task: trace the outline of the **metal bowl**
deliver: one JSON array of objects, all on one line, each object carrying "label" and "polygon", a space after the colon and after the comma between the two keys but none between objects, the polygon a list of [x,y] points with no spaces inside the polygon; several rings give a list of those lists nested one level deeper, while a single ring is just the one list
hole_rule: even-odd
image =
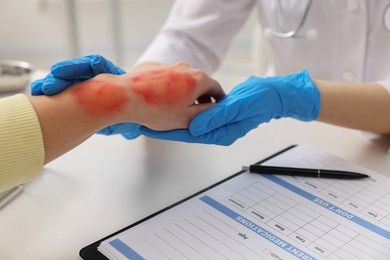
[{"label": "metal bowl", "polygon": [[0,92],[11,92],[22,91],[26,89],[30,82],[33,69],[32,65],[26,62],[13,60],[0,60]]}]

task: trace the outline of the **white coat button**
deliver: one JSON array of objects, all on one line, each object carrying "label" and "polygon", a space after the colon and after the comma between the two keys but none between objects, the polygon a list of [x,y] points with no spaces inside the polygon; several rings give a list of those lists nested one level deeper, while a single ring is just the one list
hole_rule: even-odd
[{"label": "white coat button", "polygon": [[359,4],[358,0],[347,0],[347,10],[350,12],[354,12],[359,8]]},{"label": "white coat button", "polygon": [[343,81],[350,82],[354,81],[355,77],[354,73],[352,71],[348,70],[344,71],[342,74],[342,78],[345,80]]}]

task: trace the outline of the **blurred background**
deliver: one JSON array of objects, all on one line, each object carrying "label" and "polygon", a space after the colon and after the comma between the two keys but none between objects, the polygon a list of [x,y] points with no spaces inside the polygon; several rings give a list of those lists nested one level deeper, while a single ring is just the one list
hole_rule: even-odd
[{"label": "blurred background", "polygon": [[[154,37],[166,19],[173,0],[26,0],[22,1],[8,0],[0,0],[0,59],[13,59],[27,61],[37,68],[43,70],[48,70],[53,63],[63,60],[79,56],[98,53],[113,61],[125,69],[129,69]],[[234,40],[224,61],[217,73],[232,76],[249,76],[262,65],[254,57],[259,54],[256,21],[256,16],[254,12],[249,18],[244,28]]]}]

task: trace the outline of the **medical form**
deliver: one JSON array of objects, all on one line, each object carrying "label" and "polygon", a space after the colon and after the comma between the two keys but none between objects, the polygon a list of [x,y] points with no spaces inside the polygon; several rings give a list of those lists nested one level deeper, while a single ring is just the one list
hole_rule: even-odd
[{"label": "medical form", "polygon": [[242,172],[182,202],[140,222],[124,231],[101,242],[97,250],[110,259],[290,259],[390,259],[390,188],[390,178],[386,177],[327,153],[309,145],[298,145],[266,161],[261,164],[295,167],[308,167],[356,171],[371,175],[369,179],[349,180],[321,179],[272,175],[264,175]]}]

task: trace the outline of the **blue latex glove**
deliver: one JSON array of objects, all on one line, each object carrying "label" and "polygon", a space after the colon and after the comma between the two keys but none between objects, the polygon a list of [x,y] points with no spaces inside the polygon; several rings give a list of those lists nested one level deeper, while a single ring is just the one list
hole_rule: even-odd
[{"label": "blue latex glove", "polygon": [[276,119],[284,117],[292,117],[304,121],[308,121],[315,120],[318,116],[320,105],[320,95],[319,91],[310,78],[308,73],[305,69],[302,73],[285,76],[263,78],[255,77],[251,77],[242,83],[238,85],[226,96],[220,100],[218,100],[218,104],[196,116],[190,123],[189,131],[183,130],[178,130],[159,132],[144,128],[141,128],[141,133],[152,138],[190,142],[225,145],[229,145],[262,123],[268,122],[272,119]]},{"label": "blue latex glove", "polygon": [[31,91],[32,95],[53,95],[61,92],[69,86],[76,83],[89,79],[101,73],[108,73],[118,75],[125,74],[125,72],[110,61],[99,55],[90,55],[63,61],[55,64],[51,68],[51,72],[43,79],[35,81],[31,85]]},{"label": "blue latex glove", "polygon": [[[31,85],[31,91],[32,95],[53,95],[61,92],[65,89],[73,84],[89,79],[101,73],[108,73],[118,75],[125,74],[125,72],[110,61],[99,55],[90,55],[63,61],[55,64],[51,67],[51,71],[45,78],[35,81]],[[130,139],[137,138],[140,134],[139,130],[140,126],[141,125],[133,123],[118,123],[120,124],[111,125],[97,132],[100,134],[108,135],[117,134],[122,134],[125,138]]]},{"label": "blue latex glove", "polygon": [[163,140],[178,141],[190,143],[215,144],[223,145],[227,145],[224,139],[219,139],[216,137],[214,132],[207,133],[199,136],[195,136],[190,133],[187,129],[183,129],[163,131],[158,131],[150,129],[144,126],[143,125],[140,129],[142,135],[146,136],[150,138]]}]

